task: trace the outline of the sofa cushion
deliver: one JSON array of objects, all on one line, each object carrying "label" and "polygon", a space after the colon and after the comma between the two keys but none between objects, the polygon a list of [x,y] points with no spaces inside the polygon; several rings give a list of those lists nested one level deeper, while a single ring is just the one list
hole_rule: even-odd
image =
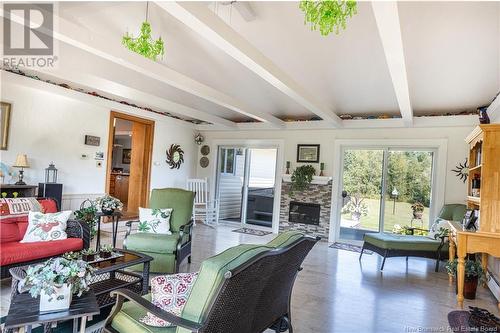
[{"label": "sofa cushion", "polygon": [[21,240],[26,230],[27,226],[27,216],[21,216],[19,217],[10,217],[6,218],[2,217],[0,220],[0,243],[2,244],[8,242],[17,242]]},{"label": "sofa cushion", "polygon": [[23,197],[21,198],[0,198],[0,215],[3,217],[21,216],[20,215],[26,216],[29,211],[39,212],[42,210],[40,204],[35,197]]},{"label": "sofa cushion", "polygon": [[305,236],[306,235],[302,232],[298,231],[287,231],[280,234],[272,240],[266,244],[267,246],[275,248],[279,248],[284,247]]},{"label": "sofa cushion", "polygon": [[[196,322],[200,322],[202,318],[203,313],[207,310],[213,299],[217,294],[219,286],[223,283],[225,274],[229,271],[237,267],[246,262],[255,256],[262,253],[274,249],[264,245],[243,244],[231,248],[223,252],[204,261],[203,262],[197,279],[182,313],[183,318]],[[177,333],[186,332],[190,332],[178,326]]]},{"label": "sofa cushion", "polygon": [[[151,280],[151,292],[153,305],[171,313],[177,316],[180,316],[189,296],[198,275],[198,271],[191,273],[180,273],[167,275],[163,275],[155,277]],[[140,320],[142,322],[149,326],[164,327],[172,326],[172,324],[148,312],[146,316]]]},{"label": "sofa cushion", "polygon": [[150,208],[157,208],[159,209],[172,208],[173,210],[170,220],[170,230],[173,232],[179,232],[180,227],[188,223],[192,217],[192,212],[195,193],[193,192],[177,188],[166,188],[162,189],[153,189],[152,191],[150,203]]},{"label": "sofa cushion", "polygon": [[179,235],[178,233],[173,233],[170,235],[163,234],[145,233],[135,233],[128,236],[126,240],[126,248],[132,250],[140,252],[147,252],[158,253],[171,254],[175,252]]},{"label": "sofa cushion", "polygon": [[[158,327],[148,326],[145,324],[140,322],[140,318],[146,317],[146,310],[145,310],[136,304],[132,302],[125,302],[122,307],[121,311],[113,318],[111,325],[113,328],[119,332],[149,333],[172,333],[176,332],[176,327],[164,328],[166,327]],[[150,301],[152,296],[149,294],[142,297]]]},{"label": "sofa cushion", "polygon": [[61,212],[51,213],[29,212],[28,219],[29,224],[28,226],[28,230],[21,241],[22,243],[35,242],[59,240],[67,239],[66,229],[67,225],[67,221],[73,211],[63,211]]},{"label": "sofa cushion", "polygon": [[438,215],[438,217],[445,220],[456,221],[460,222],[463,220],[465,213],[467,209],[466,205],[462,204],[445,204]]},{"label": "sofa cushion", "polygon": [[427,237],[410,235],[405,235],[386,233],[366,233],[364,236],[364,241],[371,244],[383,249],[401,250],[424,251],[437,251],[440,244],[440,240],[431,239]]},{"label": "sofa cushion", "polygon": [[53,199],[49,198],[39,198],[38,201],[40,204],[42,208],[42,212],[45,213],[54,213],[59,211],[57,206],[57,202]]},{"label": "sofa cushion", "polygon": [[139,207],[139,219],[138,232],[152,233],[157,234],[171,234],[170,227],[170,220],[172,212],[172,208],[164,209],[152,209]]},{"label": "sofa cushion", "polygon": [[54,241],[26,243],[10,242],[2,243],[1,252],[0,265],[8,265],[60,255],[66,252],[73,251],[80,251],[83,247],[83,240],[79,238],[66,238],[68,239]]}]

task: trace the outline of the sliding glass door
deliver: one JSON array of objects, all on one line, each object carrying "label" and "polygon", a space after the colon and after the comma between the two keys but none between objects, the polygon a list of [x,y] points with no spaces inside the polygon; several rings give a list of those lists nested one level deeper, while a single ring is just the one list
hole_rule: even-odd
[{"label": "sliding glass door", "polygon": [[218,150],[217,195],[219,202],[219,221],[235,222],[265,227],[272,227],[274,208],[277,159],[277,148],[261,148],[220,146]]},{"label": "sliding glass door", "polygon": [[[343,150],[342,187],[340,218],[340,232],[339,239],[347,241],[362,241],[364,233],[382,231],[389,232],[406,226],[416,228],[427,229],[429,225],[429,214],[432,195],[431,196],[434,150],[384,148],[376,149],[366,149],[350,148]],[[412,207],[420,204],[423,211],[414,213]]]}]

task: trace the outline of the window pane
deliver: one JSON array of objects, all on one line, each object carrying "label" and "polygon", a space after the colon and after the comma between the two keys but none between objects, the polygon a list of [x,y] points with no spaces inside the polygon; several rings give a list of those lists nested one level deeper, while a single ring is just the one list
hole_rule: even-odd
[{"label": "window pane", "polygon": [[234,153],[234,149],[228,149],[227,152],[227,156],[226,171],[224,172],[229,173],[234,173],[234,159],[235,155]]},{"label": "window pane", "polygon": [[220,171],[221,173],[225,173],[225,164],[226,154],[226,150],[225,148],[221,148],[220,151]]}]

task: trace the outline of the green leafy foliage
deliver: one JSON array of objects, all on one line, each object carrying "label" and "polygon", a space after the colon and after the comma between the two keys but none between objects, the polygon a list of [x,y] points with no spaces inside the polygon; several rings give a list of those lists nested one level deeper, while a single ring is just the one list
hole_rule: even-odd
[{"label": "green leafy foliage", "polygon": [[[485,272],[482,267],[481,262],[477,260],[467,259],[465,261],[465,278],[470,279],[476,277],[482,282],[486,281],[486,276]],[[457,259],[451,260],[453,261],[448,261],[445,267],[449,275],[457,277],[457,269],[458,263]]]},{"label": "green leafy foliage", "polygon": [[44,263],[29,267],[26,272],[26,277],[20,281],[20,290],[29,290],[30,295],[34,298],[38,297],[43,289],[47,295],[53,295],[58,287],[65,283],[70,284],[72,293],[81,296],[82,293],[89,290],[91,279],[95,269],[82,260],[70,260],[60,257],[48,260]]},{"label": "green leafy foliage", "polygon": [[316,172],[315,168],[311,165],[304,165],[296,168],[293,172],[291,179],[291,192],[298,191],[304,191],[312,181],[312,177],[314,176]]},{"label": "green leafy foliage", "polygon": [[305,14],[304,24],[310,24],[311,30],[320,30],[321,35],[325,36],[334,31],[337,35],[341,28],[345,30],[347,19],[357,13],[357,5],[356,1],[350,0],[345,1],[343,0],[322,0],[320,1],[301,1],[299,7]]},{"label": "green leafy foliage", "polygon": [[113,248],[112,244],[105,244],[101,246],[100,249],[101,252],[112,252],[114,248]]},{"label": "green leafy foliage", "polygon": [[122,44],[130,50],[139,54],[140,54],[149,59],[156,61],[158,56],[163,57],[164,53],[164,43],[160,36],[157,40],[153,40],[151,33],[151,26],[149,22],[146,21],[142,23],[140,35],[138,37],[134,37],[127,32],[122,38]]},{"label": "green leafy foliage", "polygon": [[78,210],[77,209],[74,213],[77,220],[83,221],[87,223],[90,229],[90,238],[93,239],[97,232],[96,226],[98,221],[98,218],[96,217],[97,209],[95,205],[92,205],[88,207],[83,207]]}]

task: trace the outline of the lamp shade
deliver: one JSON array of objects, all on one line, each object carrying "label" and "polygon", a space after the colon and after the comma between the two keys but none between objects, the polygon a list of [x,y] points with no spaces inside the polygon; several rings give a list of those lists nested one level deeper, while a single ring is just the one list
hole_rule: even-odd
[{"label": "lamp shade", "polygon": [[24,168],[29,168],[28,159],[26,154],[18,154],[16,160],[15,165],[14,163],[13,167]]}]

